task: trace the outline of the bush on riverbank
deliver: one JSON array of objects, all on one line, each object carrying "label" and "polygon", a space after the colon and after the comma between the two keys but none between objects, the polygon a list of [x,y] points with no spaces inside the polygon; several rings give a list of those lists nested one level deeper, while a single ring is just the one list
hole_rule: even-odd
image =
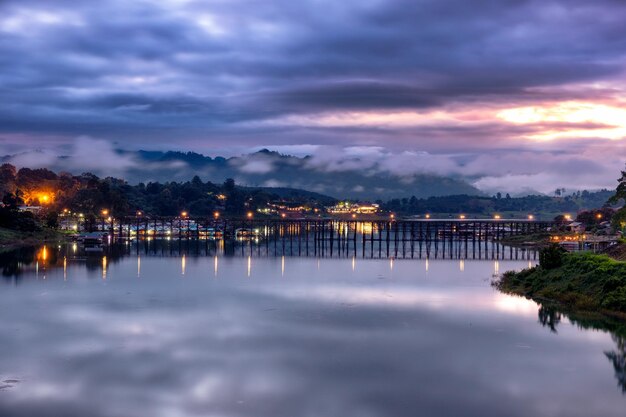
[{"label": "bush on riverbank", "polygon": [[626,263],[614,260],[605,255],[599,255],[587,253],[580,253],[576,254],[568,253],[561,256],[561,265],[550,269],[540,266],[523,270],[519,272],[510,271],[505,273],[496,285],[500,289],[507,292],[521,295],[538,300],[547,300],[556,301],[572,309],[590,311],[600,311],[608,313],[620,313],[626,316]]},{"label": "bush on riverbank", "polygon": [[553,244],[549,246],[541,249],[539,253],[539,264],[541,268],[546,269],[553,269],[562,266],[563,262],[563,258],[566,252],[564,248],[557,244]]}]

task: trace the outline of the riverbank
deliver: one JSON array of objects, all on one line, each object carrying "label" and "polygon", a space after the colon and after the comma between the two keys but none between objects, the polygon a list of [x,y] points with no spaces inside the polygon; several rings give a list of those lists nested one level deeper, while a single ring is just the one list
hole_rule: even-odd
[{"label": "riverbank", "polygon": [[608,248],[605,253],[610,257],[616,260],[621,261],[625,261],[626,263],[626,242],[612,247]]},{"label": "riverbank", "polygon": [[539,266],[517,272],[513,271],[506,272],[494,285],[503,292],[520,295],[542,303],[554,303],[567,311],[576,312],[580,314],[600,314],[617,317],[626,321],[626,262],[615,260],[605,254],[600,255],[588,253],[567,253],[561,255],[560,265],[552,268],[547,268]]},{"label": "riverbank", "polygon": [[528,234],[509,236],[500,239],[500,243],[509,246],[519,246],[537,248],[537,249],[550,245],[551,232],[538,232],[538,233]]},{"label": "riverbank", "polygon": [[38,245],[42,243],[51,242],[58,242],[66,240],[67,236],[63,233],[53,229],[45,228],[39,231],[29,232],[18,231],[4,228],[0,228],[0,251],[7,251],[21,247]]}]

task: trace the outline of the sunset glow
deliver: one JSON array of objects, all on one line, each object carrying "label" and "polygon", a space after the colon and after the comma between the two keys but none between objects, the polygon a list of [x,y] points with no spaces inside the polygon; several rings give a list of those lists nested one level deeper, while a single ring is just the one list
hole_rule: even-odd
[{"label": "sunset glow", "polygon": [[[521,107],[503,110],[497,113],[498,118],[507,122],[524,125],[528,124],[547,125],[528,137],[540,140],[548,140],[561,138],[574,137],[582,138],[591,137],[619,140],[626,137],[626,109],[599,104],[584,102],[565,102],[553,105]],[[558,124],[565,122],[566,126],[551,127],[550,124]]]}]

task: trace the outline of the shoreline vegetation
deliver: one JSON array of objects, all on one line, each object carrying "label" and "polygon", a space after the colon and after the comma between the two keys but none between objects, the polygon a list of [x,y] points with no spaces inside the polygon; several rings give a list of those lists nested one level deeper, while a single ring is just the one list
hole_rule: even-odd
[{"label": "shoreline vegetation", "polygon": [[40,230],[30,231],[22,231],[9,229],[0,227],[0,252],[4,252],[9,251],[23,247],[36,246],[46,243],[53,242],[61,242],[67,240],[67,234],[50,228],[45,227]]},{"label": "shoreline vegetation", "polygon": [[626,262],[618,259],[626,259],[626,243],[621,243],[608,254],[576,253],[567,253],[557,245],[547,246],[540,250],[540,261],[538,266],[518,271],[507,271],[493,285],[502,292],[526,297],[546,306],[557,307],[564,312],[591,319],[598,319],[602,316],[616,318],[626,322]]},{"label": "shoreline vegetation", "polygon": [[505,245],[512,246],[521,246],[534,248],[539,249],[550,245],[550,239],[552,235],[550,232],[545,231],[531,234],[527,234],[510,236],[505,237],[499,240],[499,242]]}]

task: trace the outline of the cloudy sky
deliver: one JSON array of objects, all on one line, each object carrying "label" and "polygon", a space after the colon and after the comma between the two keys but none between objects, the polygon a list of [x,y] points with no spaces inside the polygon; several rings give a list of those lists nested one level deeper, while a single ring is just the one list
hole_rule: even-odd
[{"label": "cloudy sky", "polygon": [[2,0],[0,10],[0,155],[39,150],[71,154],[85,145],[85,138],[102,148],[195,150],[209,155],[234,155],[265,147],[291,153],[354,157],[354,152],[415,167],[436,163],[441,173],[471,175],[481,188],[613,187],[626,158],[626,2],[619,0],[302,0],[298,1],[192,0],[127,1],[123,0]]}]

